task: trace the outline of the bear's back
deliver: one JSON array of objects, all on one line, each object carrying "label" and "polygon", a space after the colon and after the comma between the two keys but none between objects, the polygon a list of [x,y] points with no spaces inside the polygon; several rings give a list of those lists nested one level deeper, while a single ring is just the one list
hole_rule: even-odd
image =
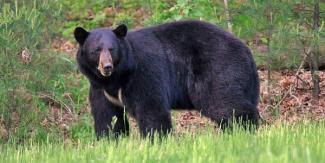
[{"label": "bear's back", "polygon": [[[247,46],[241,41],[228,32],[221,29],[215,25],[206,22],[193,20],[188,20],[186,21],[179,21],[141,29],[129,33],[127,37],[133,46],[135,52],[136,57],[141,57],[149,57],[153,56],[167,58],[174,64],[188,61],[193,58],[197,61],[210,62],[214,62],[214,64],[219,64],[219,67],[223,67],[224,61],[239,60],[250,64],[253,60],[251,53]],[[192,64],[187,62],[186,64]]]}]

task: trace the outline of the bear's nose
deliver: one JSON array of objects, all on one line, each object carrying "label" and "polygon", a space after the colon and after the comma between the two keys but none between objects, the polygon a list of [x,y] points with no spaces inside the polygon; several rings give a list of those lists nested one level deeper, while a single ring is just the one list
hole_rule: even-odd
[{"label": "bear's nose", "polygon": [[109,75],[112,71],[112,66],[110,65],[105,65],[103,68],[106,74],[107,72]]}]

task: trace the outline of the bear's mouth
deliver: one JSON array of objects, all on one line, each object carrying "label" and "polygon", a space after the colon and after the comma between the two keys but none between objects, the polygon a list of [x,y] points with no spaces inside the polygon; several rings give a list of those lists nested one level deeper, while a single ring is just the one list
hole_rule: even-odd
[{"label": "bear's mouth", "polygon": [[109,77],[112,73],[112,71],[105,71],[100,73],[105,77]]},{"label": "bear's mouth", "polygon": [[112,72],[112,70],[106,70],[106,71],[103,69],[99,67],[98,70],[102,76],[107,77],[111,76]]}]

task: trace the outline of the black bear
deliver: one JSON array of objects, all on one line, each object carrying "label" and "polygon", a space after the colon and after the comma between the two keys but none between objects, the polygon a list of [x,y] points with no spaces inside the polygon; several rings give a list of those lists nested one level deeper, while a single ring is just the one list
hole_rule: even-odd
[{"label": "black bear", "polygon": [[98,137],[111,133],[115,134],[128,133],[129,125],[125,115],[125,111],[136,119],[142,136],[152,135],[155,131],[163,135],[168,133],[172,127],[171,116],[171,109],[195,109],[222,126],[227,126],[233,119],[258,125],[258,119],[259,115],[257,107],[259,92],[259,81],[256,67],[249,48],[242,42],[229,33],[212,24],[201,21],[190,20],[169,23],[129,32],[124,24],[114,29],[106,28],[98,28],[89,32],[78,26],[74,32],[75,38],[80,45],[77,54],[77,61],[80,71],[90,80],[90,89],[89,98],[95,123],[95,130]]}]

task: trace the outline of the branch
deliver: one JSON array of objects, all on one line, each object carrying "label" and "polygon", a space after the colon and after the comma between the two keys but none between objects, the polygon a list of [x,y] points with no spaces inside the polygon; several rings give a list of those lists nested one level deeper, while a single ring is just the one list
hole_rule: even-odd
[{"label": "branch", "polygon": [[47,98],[62,106],[63,106],[63,107],[67,112],[72,113],[72,112],[69,106],[62,101],[61,100],[57,100],[50,95],[44,94],[39,94],[39,97],[42,98]]},{"label": "branch", "polygon": [[[289,87],[289,90],[287,90],[282,98],[275,106],[275,107],[279,107],[280,105],[288,95],[292,96],[293,97],[297,100],[298,103],[299,101],[297,97],[293,95],[292,90],[293,83],[291,83]],[[305,84],[306,82],[302,80],[299,76],[299,73],[303,66],[303,65],[305,62],[309,53],[311,52],[311,47],[309,47],[309,48],[306,53],[304,48],[304,51],[305,55],[303,59],[300,64],[300,65],[297,70],[295,74],[296,79],[297,78],[300,78]],[[301,107],[301,102],[300,105]]]}]

